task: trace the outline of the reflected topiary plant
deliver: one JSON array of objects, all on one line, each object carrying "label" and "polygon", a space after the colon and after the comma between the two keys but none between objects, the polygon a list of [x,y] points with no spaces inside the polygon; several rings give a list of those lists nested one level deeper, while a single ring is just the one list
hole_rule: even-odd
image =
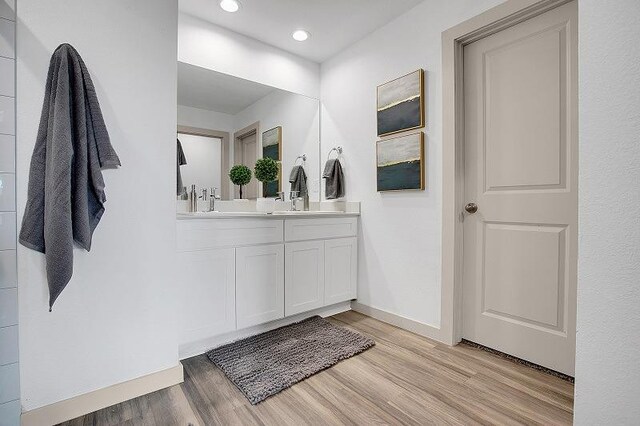
[{"label": "reflected topiary plant", "polygon": [[273,159],[268,157],[264,157],[257,160],[254,170],[255,175],[257,180],[258,180],[264,184],[277,180],[279,171],[279,167],[277,162]]},{"label": "reflected topiary plant", "polygon": [[250,168],[244,165],[234,165],[229,172],[229,177],[233,184],[239,186],[240,200],[243,196],[243,186],[247,184],[251,181],[252,173]]}]

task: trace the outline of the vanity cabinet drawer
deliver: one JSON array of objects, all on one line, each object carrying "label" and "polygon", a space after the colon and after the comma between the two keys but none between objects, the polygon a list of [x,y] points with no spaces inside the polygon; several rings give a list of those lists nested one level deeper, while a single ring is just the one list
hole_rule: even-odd
[{"label": "vanity cabinet drawer", "polygon": [[325,239],[357,236],[357,217],[348,217],[346,218],[325,218],[303,219],[293,219],[285,220],[285,241],[297,241]]},{"label": "vanity cabinet drawer", "polygon": [[177,246],[179,252],[197,250],[275,243],[281,243],[283,239],[283,221],[270,219],[217,219],[202,219],[198,220],[179,220],[177,224]]}]

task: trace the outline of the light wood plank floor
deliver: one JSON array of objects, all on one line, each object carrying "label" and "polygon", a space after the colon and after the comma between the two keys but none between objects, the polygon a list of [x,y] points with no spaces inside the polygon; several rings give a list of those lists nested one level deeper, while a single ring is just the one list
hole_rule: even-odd
[{"label": "light wood plank floor", "polygon": [[573,385],[566,381],[463,344],[449,347],[354,312],[348,312],[329,318],[332,322],[358,331],[376,340],[376,346],[315,375],[254,407],[203,354],[183,361],[185,376],[184,383],[115,405],[73,420],[64,425],[296,425],[345,424],[350,425],[397,424],[419,425],[430,424],[538,424],[543,425],[572,424]]}]

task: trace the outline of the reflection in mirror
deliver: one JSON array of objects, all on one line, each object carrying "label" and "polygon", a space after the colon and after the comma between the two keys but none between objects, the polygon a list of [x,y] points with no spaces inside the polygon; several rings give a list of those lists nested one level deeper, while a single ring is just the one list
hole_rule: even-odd
[{"label": "reflection in mirror", "polygon": [[[185,162],[181,168],[181,173],[182,181],[194,184],[199,188],[221,187],[221,138],[193,135],[178,132],[178,139],[182,148]],[[189,158],[189,162],[186,162],[186,158]],[[187,187],[183,187],[184,192]]]},{"label": "reflection in mirror", "polygon": [[[235,165],[246,165],[252,172],[251,180],[243,186],[242,198],[276,197],[278,192],[291,190],[290,178],[295,180],[296,188],[300,183],[300,171],[293,166],[302,165],[310,201],[319,201],[320,164],[319,147],[319,100],[185,63],[178,62],[178,139],[181,143],[186,164],[178,167],[184,189],[195,185],[199,194],[203,189],[218,188],[223,200],[240,199],[240,187],[232,183],[229,177],[229,170]],[[257,181],[253,172],[257,159],[267,156],[277,161],[280,167],[280,172],[275,181],[263,183]]]},{"label": "reflection in mirror", "polygon": [[[262,156],[266,158],[271,158],[280,163],[282,159],[281,155],[282,141],[282,127],[279,126],[272,129],[270,129],[262,133]],[[263,185],[263,197],[276,197],[278,192],[282,190],[283,173],[280,173],[277,181],[268,182]]]}]

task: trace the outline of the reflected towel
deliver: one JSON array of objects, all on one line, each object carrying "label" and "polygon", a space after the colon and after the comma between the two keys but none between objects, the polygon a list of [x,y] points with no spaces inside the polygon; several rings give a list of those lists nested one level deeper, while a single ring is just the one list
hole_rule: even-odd
[{"label": "reflected towel", "polygon": [[308,194],[307,185],[307,177],[303,165],[297,165],[292,168],[290,175],[289,181],[291,184],[291,191],[297,191],[299,197],[304,197]]},{"label": "reflected towel", "polygon": [[183,184],[181,173],[180,166],[188,164],[180,141],[177,138],[177,190],[176,195],[179,196],[183,195],[187,191]]},{"label": "reflected towel", "polygon": [[343,197],[345,194],[344,175],[341,163],[338,159],[329,159],[326,163],[324,168],[323,177],[325,180],[325,195],[326,199],[335,199]]},{"label": "reflected towel", "polygon": [[120,160],[111,145],[107,129],[101,111],[95,89],[86,66],[77,51],[68,44],[62,44],[54,52],[50,62],[40,123],[30,166],[27,202],[20,232],[19,240],[22,245],[45,254],[50,309],[71,278],[73,271],[73,253],[74,241],[88,252],[91,247],[92,235],[105,210],[105,183],[100,169],[120,166]]}]

